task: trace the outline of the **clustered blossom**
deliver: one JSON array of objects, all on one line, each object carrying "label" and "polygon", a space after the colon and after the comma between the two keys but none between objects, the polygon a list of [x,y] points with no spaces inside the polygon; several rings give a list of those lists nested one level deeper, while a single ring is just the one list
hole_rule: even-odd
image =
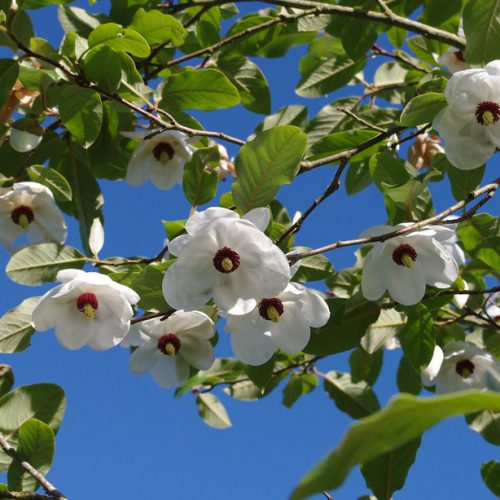
[{"label": "clustered blossom", "polygon": [[154,380],[162,387],[176,387],[182,385],[188,379],[191,366],[203,370],[209,369],[214,360],[214,353],[210,340],[215,334],[214,322],[204,313],[197,311],[186,312],[179,309],[165,320],[154,319],[147,322],[141,327],[139,346],[130,356],[129,365],[130,369],[133,373],[140,374],[150,371]]},{"label": "clustered blossom", "polygon": [[45,294],[33,312],[32,319],[35,328],[40,331],[45,331],[53,327],[58,340],[64,347],[74,350],[79,349],[86,345],[95,350],[105,350],[113,347],[121,342],[128,332],[133,314],[132,306],[139,302],[139,296],[130,288],[115,282],[107,276],[98,273],[69,269],[61,271],[57,274],[57,279],[61,284]]},{"label": "clustered blossom", "polygon": [[154,135],[148,139],[144,139],[149,135],[154,134],[154,130],[147,133],[129,132],[120,132],[125,137],[140,141],[128,163],[126,178],[127,182],[133,186],[140,186],[150,179],[156,187],[167,190],[171,188],[177,183],[181,183],[185,164],[192,156],[192,148],[188,143],[193,140],[180,132],[173,130],[168,130]]},{"label": "clustered blossom", "polygon": [[[375,242],[364,263],[361,286],[363,295],[369,300],[378,300],[387,290],[393,299],[399,303],[408,306],[416,304],[423,299],[427,284],[439,288],[448,288],[458,278],[458,265],[453,255],[452,247],[456,246],[456,236],[454,230],[439,226],[433,226],[410,233],[391,238],[383,242]],[[366,237],[380,236],[407,227],[411,223],[403,223],[396,226],[381,225],[373,227],[365,231],[361,236]]]},{"label": "clustered blossom", "polygon": [[62,214],[55,204],[52,192],[41,184],[33,182],[20,182],[13,184],[12,188],[2,189],[0,196],[0,241],[5,248],[11,251],[15,242],[21,235],[25,234],[28,241],[32,244],[47,242],[63,243],[67,236],[67,227]]},{"label": "clustered blossom", "polygon": [[500,377],[500,363],[495,358],[485,351],[469,343],[463,342],[450,342],[442,350],[439,346],[435,347],[433,358],[429,364],[422,372],[422,382],[427,386],[436,385],[436,394],[442,394],[472,389],[483,389],[498,390]]},{"label": "clustered blossom", "polygon": [[445,93],[448,104],[434,119],[433,126],[445,141],[444,147],[447,158],[455,167],[464,170],[469,170],[477,168],[484,164],[494,153],[500,144],[500,61],[493,61],[486,65],[484,69],[471,69],[455,73],[448,82]]}]

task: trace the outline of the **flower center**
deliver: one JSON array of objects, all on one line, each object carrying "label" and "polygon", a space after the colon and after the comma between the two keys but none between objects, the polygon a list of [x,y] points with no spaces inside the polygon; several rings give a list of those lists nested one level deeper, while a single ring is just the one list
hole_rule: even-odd
[{"label": "flower center", "polygon": [[413,264],[417,257],[417,253],[411,245],[407,244],[400,244],[393,252],[392,258],[394,262],[399,265],[403,266],[407,268],[412,268]]},{"label": "flower center", "polygon": [[156,145],[153,150],[153,154],[156,160],[157,160],[164,164],[168,163],[175,155],[175,151],[173,147],[168,143],[163,142]]},{"label": "flower center", "polygon": [[458,362],[455,367],[456,373],[465,379],[469,378],[473,373],[475,368],[475,366],[470,360],[466,359],[465,359]]},{"label": "flower center", "polygon": [[224,273],[230,273],[236,270],[240,265],[240,255],[232,249],[227,247],[223,247],[217,251],[213,259],[214,266],[219,272]]},{"label": "flower center", "polygon": [[34,219],[34,213],[30,207],[24,205],[20,205],[14,209],[11,213],[11,218],[14,223],[20,226],[24,229],[28,227],[28,226]]},{"label": "flower center", "polygon": [[260,316],[265,319],[274,322],[278,322],[280,318],[284,311],[284,307],[282,301],[277,298],[273,298],[269,299],[262,299],[258,307]]},{"label": "flower center", "polygon": [[179,351],[181,347],[181,342],[179,338],[175,333],[169,333],[162,336],[158,339],[157,347],[164,355],[171,356],[176,355]]},{"label": "flower center", "polygon": [[483,101],[477,105],[475,112],[475,116],[478,123],[485,126],[491,127],[497,122],[500,117],[500,105],[495,102],[489,101]]},{"label": "flower center", "polygon": [[78,297],[76,305],[79,311],[82,312],[87,319],[91,320],[95,319],[96,313],[99,306],[98,300],[95,294],[91,293],[84,293]]},{"label": "flower center", "polygon": [[462,51],[458,50],[460,51],[455,51],[454,54],[455,57],[458,61],[463,62],[465,63],[465,59]]}]

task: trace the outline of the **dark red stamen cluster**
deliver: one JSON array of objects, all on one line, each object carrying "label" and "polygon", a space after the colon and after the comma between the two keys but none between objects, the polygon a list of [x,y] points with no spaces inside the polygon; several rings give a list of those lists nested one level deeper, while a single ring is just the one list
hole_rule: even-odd
[{"label": "dark red stamen cluster", "polygon": [[175,333],[169,333],[164,335],[159,338],[157,343],[157,347],[163,354],[167,355],[171,355],[173,353],[169,353],[166,348],[169,344],[173,346],[175,350],[175,354],[177,354],[181,347],[181,342],[179,338]]},{"label": "dark red stamen cluster", "polygon": [[475,366],[469,359],[463,359],[457,363],[455,369],[457,374],[465,378],[467,378],[474,372]]},{"label": "dark red stamen cluster", "polygon": [[401,244],[394,250],[392,256],[393,260],[396,264],[404,266],[403,257],[408,255],[414,262],[417,257],[417,253],[415,249],[411,245],[407,244]]},{"label": "dark red stamen cluster", "polygon": [[258,306],[260,316],[267,320],[272,321],[268,314],[268,309],[271,305],[276,311],[280,317],[283,313],[285,309],[281,300],[277,298],[273,298],[269,299],[262,299]]},{"label": "dark red stamen cluster", "polygon": [[158,143],[153,150],[153,154],[156,160],[161,161],[163,153],[164,154],[165,152],[168,156],[170,160],[175,156],[175,151],[173,147],[168,143]]},{"label": "dark red stamen cluster", "polygon": [[16,224],[19,224],[19,220],[22,215],[26,216],[27,219],[30,224],[34,219],[34,214],[31,208],[27,206],[23,205],[21,205],[17,207],[11,212],[11,217],[12,221]]},{"label": "dark red stamen cluster", "polygon": [[477,105],[475,112],[475,116],[478,123],[482,125],[492,125],[484,121],[484,116],[485,112],[490,112],[493,118],[493,123],[496,123],[500,117],[500,105],[495,102],[491,101],[483,101]]},{"label": "dark red stamen cluster", "polygon": [[465,59],[462,51],[459,50],[454,52],[454,55],[457,60],[461,62],[465,62]]},{"label": "dark red stamen cluster", "polygon": [[[235,271],[240,265],[240,255],[229,247],[223,247],[217,251],[213,259],[214,266],[219,272],[224,273],[229,273]],[[223,262],[225,259],[229,259],[232,265],[232,266],[229,270],[223,266]]]},{"label": "dark red stamen cluster", "polygon": [[98,300],[95,294],[91,293],[85,293],[81,295],[80,295],[77,300],[77,306],[78,310],[83,311],[85,305],[89,304],[95,310],[97,310],[99,306]]}]

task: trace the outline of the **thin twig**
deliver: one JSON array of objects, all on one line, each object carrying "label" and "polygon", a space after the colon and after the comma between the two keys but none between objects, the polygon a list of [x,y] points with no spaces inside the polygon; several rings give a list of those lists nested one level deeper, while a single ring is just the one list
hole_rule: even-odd
[{"label": "thin twig", "polygon": [[411,67],[416,70],[427,74],[431,72],[421,67],[410,59],[407,58],[400,54],[388,51],[375,44],[372,47],[372,53],[375,55],[382,55],[391,58]]},{"label": "thin twig", "polygon": [[175,312],[173,309],[172,311],[164,312],[153,313],[134,318],[131,320],[131,324],[135,324],[153,319],[157,318],[161,318],[162,321],[166,319]]},{"label": "thin twig", "polygon": [[[368,244],[378,242],[383,242],[392,238],[414,232],[428,225],[440,225],[455,224],[471,217],[477,210],[481,206],[494,195],[500,184],[500,178],[489,184],[472,192],[463,200],[436,215],[410,225],[404,228],[379,236],[367,238],[359,238],[351,240],[338,241],[334,243],[303,253],[289,256],[289,260],[292,264],[301,259],[343,247]],[[446,217],[464,207],[472,201],[483,195],[487,196],[477,204],[463,216],[457,219],[443,221]]]},{"label": "thin twig", "polygon": [[14,448],[12,448],[4,436],[0,434],[0,446],[5,453],[9,456],[25,470],[30,475],[39,482],[49,496],[49,497],[59,499],[61,500],[66,498],[54,485],[47,480],[43,474],[42,474],[20,456]]},{"label": "thin twig", "polygon": [[387,130],[369,122],[355,114],[348,108],[344,106],[338,106],[337,110],[349,116],[358,122],[373,130],[383,133],[387,132]]}]

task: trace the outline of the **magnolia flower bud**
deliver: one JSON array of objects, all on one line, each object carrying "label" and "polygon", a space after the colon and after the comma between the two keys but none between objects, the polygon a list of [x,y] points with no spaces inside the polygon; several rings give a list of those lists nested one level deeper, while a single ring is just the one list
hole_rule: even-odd
[{"label": "magnolia flower bud", "polygon": [[444,149],[441,145],[441,141],[437,135],[420,134],[410,148],[408,152],[408,160],[416,169],[420,169],[430,166],[433,158],[436,153],[444,153]]}]

